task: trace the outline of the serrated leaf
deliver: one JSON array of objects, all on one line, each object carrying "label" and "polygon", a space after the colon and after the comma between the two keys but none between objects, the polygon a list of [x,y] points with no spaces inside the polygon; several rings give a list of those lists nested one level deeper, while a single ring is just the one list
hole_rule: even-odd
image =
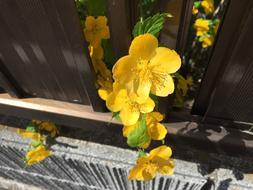
[{"label": "serrated leaf", "polygon": [[146,18],[145,20],[137,22],[133,30],[133,35],[134,37],[138,36],[142,34],[148,33],[152,34],[157,37],[159,33],[163,27],[163,25],[165,21],[165,17],[172,17],[172,15],[167,13],[158,13],[154,15],[154,16]]},{"label": "serrated leaf", "polygon": [[150,137],[148,133],[146,125],[146,121],[145,117],[140,121],[138,121],[138,127],[132,131],[129,135],[127,139],[127,144],[131,147],[139,147],[141,146],[150,140]]}]

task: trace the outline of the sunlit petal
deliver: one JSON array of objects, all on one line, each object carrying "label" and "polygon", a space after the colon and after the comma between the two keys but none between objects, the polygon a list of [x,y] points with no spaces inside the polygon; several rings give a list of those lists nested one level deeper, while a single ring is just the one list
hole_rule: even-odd
[{"label": "sunlit petal", "polygon": [[154,56],[156,48],[158,47],[158,41],[156,37],[152,35],[147,33],[148,34],[141,35],[137,37],[133,40],[129,49],[129,53],[130,55],[135,57],[139,59],[148,60],[149,60]]}]

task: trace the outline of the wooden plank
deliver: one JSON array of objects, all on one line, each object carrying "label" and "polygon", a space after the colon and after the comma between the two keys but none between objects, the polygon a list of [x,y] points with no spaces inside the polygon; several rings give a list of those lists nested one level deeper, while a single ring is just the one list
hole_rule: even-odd
[{"label": "wooden plank", "polygon": [[[107,121],[109,122],[112,118],[111,113],[98,113],[93,111],[91,106],[71,103],[52,100],[40,98],[33,98],[19,99],[13,98],[9,95],[6,93],[2,93],[4,94],[0,94],[0,105],[4,107],[8,107],[9,109],[14,111],[15,109],[19,110],[34,111],[38,113],[41,112],[38,116],[34,115],[33,116],[36,118],[42,116],[46,119],[47,118],[43,116],[43,113],[48,113],[45,115],[52,114],[61,115],[61,117],[71,117],[85,119],[101,121]],[[0,109],[0,112],[2,112],[2,114],[7,114],[3,110],[5,109]],[[18,111],[16,116],[20,116],[21,117],[23,113],[18,114]],[[30,116],[30,120],[32,116],[32,115]]]},{"label": "wooden plank", "polygon": [[123,56],[128,54],[128,49],[130,45],[131,41],[130,17],[130,12],[127,0],[109,0],[111,1],[107,1],[108,12],[109,24],[111,40],[112,40],[113,50],[116,58],[118,59]]}]

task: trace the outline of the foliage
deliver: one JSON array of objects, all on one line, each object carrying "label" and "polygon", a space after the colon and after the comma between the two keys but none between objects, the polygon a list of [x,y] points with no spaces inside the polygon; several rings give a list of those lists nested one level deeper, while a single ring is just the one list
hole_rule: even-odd
[{"label": "foliage", "polygon": [[32,120],[32,121],[28,123],[25,130],[23,129],[18,129],[17,133],[20,134],[23,138],[27,138],[31,139],[31,142],[26,154],[26,155],[23,159],[28,166],[30,166],[39,162],[45,159],[52,154],[51,153],[48,149],[49,143],[48,145],[49,139],[52,139],[56,137],[59,133],[58,127],[53,123],[52,122],[44,121]]},{"label": "foliage", "polygon": [[166,17],[172,17],[172,15],[167,13],[158,13],[153,16],[151,16],[145,19],[146,20],[141,20],[138,22],[136,24],[133,30],[133,35],[134,37],[138,36],[142,34],[148,33],[152,34],[157,37],[163,26]]}]

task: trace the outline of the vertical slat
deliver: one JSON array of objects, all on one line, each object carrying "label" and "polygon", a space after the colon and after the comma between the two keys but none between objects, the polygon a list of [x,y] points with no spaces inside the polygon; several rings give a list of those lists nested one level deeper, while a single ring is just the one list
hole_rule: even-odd
[{"label": "vertical slat", "polygon": [[[1,59],[0,59],[0,88],[3,88],[1,89],[0,90],[0,94],[3,90],[7,92],[11,95],[11,96],[16,98],[20,98],[25,96],[25,93],[20,88],[18,84],[8,71],[4,65]],[[0,58],[1,58],[1,54],[0,53]]]},{"label": "vertical slat", "polygon": [[252,123],[253,121],[252,117],[253,103],[252,99],[253,93],[253,77],[252,73],[253,69],[252,65],[253,61],[253,39],[249,37],[253,31],[253,2],[249,0],[245,0],[241,1],[230,1],[226,13],[219,31],[219,34],[214,47],[212,56],[209,63],[203,80],[200,89],[199,93],[192,110],[194,114],[203,115],[208,118],[219,120],[237,121],[248,122]]},{"label": "vertical slat", "polygon": [[[88,47],[86,42],[84,38],[83,32],[81,26],[80,20],[79,20],[75,4],[75,2],[70,0],[53,0],[57,9],[59,16],[62,18],[61,22],[64,29],[65,33],[68,37],[69,42],[71,46],[73,55],[75,62],[73,66],[77,68],[79,80],[81,81],[81,83],[85,88],[90,102],[94,111],[105,111],[105,106],[104,101],[99,98],[95,84],[95,73],[90,58],[88,51]],[[65,12],[67,8],[69,12]]]},{"label": "vertical slat", "polygon": [[65,101],[78,103],[92,106],[95,111],[100,111],[104,110],[104,103],[98,96],[95,84],[95,80],[93,68],[89,57],[87,45],[85,42],[74,0],[50,0],[46,1],[40,0],[34,0],[14,1],[4,0],[0,2],[0,38],[1,42],[0,47],[0,53],[8,72],[18,81],[21,89],[29,94],[34,96]]},{"label": "vertical slat", "polygon": [[17,98],[22,97],[21,93],[15,88],[4,74],[0,71],[0,87],[1,87],[13,97]]},{"label": "vertical slat", "polygon": [[130,45],[131,41],[131,36],[130,15],[130,9],[128,0],[111,0],[107,2],[108,10],[108,14],[110,31],[112,42],[114,53],[117,59],[123,56],[128,54],[128,49]]},{"label": "vertical slat", "polygon": [[189,32],[191,17],[192,13],[192,9],[194,0],[183,0],[181,10],[180,24],[179,27],[177,41],[176,47],[176,51],[182,56],[185,50],[185,47],[186,45]]}]

